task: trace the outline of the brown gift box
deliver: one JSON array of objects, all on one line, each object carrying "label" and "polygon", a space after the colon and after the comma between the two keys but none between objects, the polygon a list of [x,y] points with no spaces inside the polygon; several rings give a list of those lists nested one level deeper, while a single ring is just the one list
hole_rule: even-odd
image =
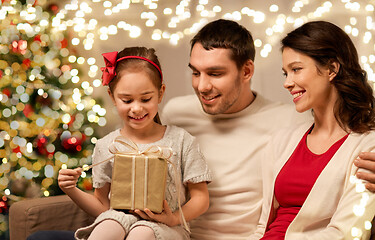
[{"label": "brown gift box", "polygon": [[157,156],[153,156],[141,154],[137,155],[127,154],[115,154],[112,174],[111,193],[110,206],[114,209],[124,209],[131,210],[138,209],[142,210],[147,208],[156,213],[161,213],[163,209],[163,202],[165,195],[166,181],[168,168],[166,160]]}]

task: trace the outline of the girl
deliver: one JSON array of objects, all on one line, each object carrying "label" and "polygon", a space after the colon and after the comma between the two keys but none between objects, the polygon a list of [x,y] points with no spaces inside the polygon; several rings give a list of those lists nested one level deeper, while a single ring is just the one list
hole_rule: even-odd
[{"label": "girl", "polygon": [[288,34],[282,41],[282,51],[283,71],[286,77],[284,87],[291,93],[297,111],[302,112],[312,109],[315,122],[282,131],[275,136],[268,146],[264,166],[263,186],[264,192],[262,213],[257,231],[250,239],[307,239],[311,240],[338,239],[368,239],[370,234],[370,226],[375,213],[375,195],[365,190],[363,183],[354,177],[357,169],[352,163],[361,151],[375,151],[375,116],[373,91],[367,81],[366,74],[359,65],[357,52],[348,35],[334,24],[322,21],[307,23]]},{"label": "girl", "polygon": [[[60,170],[58,179],[60,188],[79,206],[89,214],[97,217],[94,223],[87,227],[77,230],[74,236],[78,239],[162,239],[189,239],[189,233],[181,225],[181,220],[178,208],[178,194],[181,195],[183,215],[187,221],[194,219],[203,213],[208,209],[209,199],[207,184],[211,179],[207,166],[196,142],[195,138],[182,129],[174,126],[161,126],[158,116],[158,105],[161,101],[166,87],[162,82],[162,73],[159,62],[154,50],[141,47],[130,47],[121,51],[103,54],[107,66],[103,69],[103,85],[109,85],[108,92],[123,122],[123,127],[110,133],[98,141],[95,147],[92,159],[93,165],[111,156],[108,147],[116,137],[123,135],[139,145],[140,150],[145,150],[152,145],[167,146],[173,148],[173,155],[169,160],[173,162],[181,179],[174,179],[175,174],[173,168],[169,165],[166,193],[166,201],[164,201],[164,211],[160,214],[156,214],[147,209],[131,212],[110,209],[110,201],[109,197],[113,160],[93,167],[93,177],[94,195],[88,194],[80,190],[76,186],[77,180],[81,173],[82,168]],[[177,192],[178,185],[186,188],[188,194],[184,195],[186,191]]]}]

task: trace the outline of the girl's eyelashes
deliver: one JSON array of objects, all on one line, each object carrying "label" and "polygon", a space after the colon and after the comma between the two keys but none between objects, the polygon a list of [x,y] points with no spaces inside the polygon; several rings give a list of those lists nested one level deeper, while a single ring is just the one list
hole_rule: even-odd
[{"label": "girl's eyelashes", "polygon": [[150,101],[152,97],[144,99],[140,100],[145,103]]},{"label": "girl's eyelashes", "polygon": [[134,100],[122,100],[124,103],[129,104]]},{"label": "girl's eyelashes", "polygon": [[[150,98],[141,99],[141,102],[145,103],[149,102],[152,98],[153,97],[148,97]],[[122,99],[122,100],[125,104],[129,104],[133,102],[134,100],[133,99],[129,100]]]}]

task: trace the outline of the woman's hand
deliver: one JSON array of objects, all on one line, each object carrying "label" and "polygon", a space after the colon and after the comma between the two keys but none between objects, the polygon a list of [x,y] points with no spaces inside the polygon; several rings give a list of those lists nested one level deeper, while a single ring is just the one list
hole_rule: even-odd
[{"label": "woman's hand", "polygon": [[171,227],[174,226],[178,225],[180,223],[178,211],[174,212],[173,214],[166,200],[164,200],[163,203],[163,208],[164,208],[163,212],[159,214],[155,213],[148,209],[144,209],[144,211],[137,209],[133,212],[143,219],[163,223]]},{"label": "woman's hand", "polygon": [[62,191],[66,192],[65,193],[71,189],[75,188],[78,180],[82,172],[82,168],[77,168],[75,169],[62,169],[59,171],[58,180],[58,184]]}]

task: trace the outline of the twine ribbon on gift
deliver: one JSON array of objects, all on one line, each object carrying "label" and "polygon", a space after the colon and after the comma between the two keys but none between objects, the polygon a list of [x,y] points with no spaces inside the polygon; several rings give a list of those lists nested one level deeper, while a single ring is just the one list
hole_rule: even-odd
[{"label": "twine ribbon on gift", "polygon": [[[145,156],[147,160],[149,156],[156,156],[161,158],[167,162],[167,163],[171,164],[175,173],[175,179],[177,187],[178,197],[178,205],[180,216],[182,221],[181,225],[190,233],[190,229],[187,223],[182,210],[181,203],[181,187],[179,183],[177,183],[178,177],[178,172],[176,167],[174,163],[169,160],[173,153],[173,150],[169,147],[163,147],[155,145],[150,146],[150,147],[143,151],[140,151],[138,145],[131,140],[121,135],[115,138],[112,143],[109,147],[109,151],[114,155],[104,160],[94,164],[90,165],[83,165],[82,167],[83,171],[88,171],[89,169],[113,159],[115,154],[121,154],[137,156]],[[130,150],[128,151],[121,151],[117,148],[115,144],[116,142],[125,146]],[[133,178],[133,185],[132,198],[134,203],[134,175]],[[146,168],[146,175],[147,173],[147,166]],[[133,158],[133,162],[136,160]],[[133,169],[135,166],[133,163]],[[145,187],[145,193],[147,190]]]}]

